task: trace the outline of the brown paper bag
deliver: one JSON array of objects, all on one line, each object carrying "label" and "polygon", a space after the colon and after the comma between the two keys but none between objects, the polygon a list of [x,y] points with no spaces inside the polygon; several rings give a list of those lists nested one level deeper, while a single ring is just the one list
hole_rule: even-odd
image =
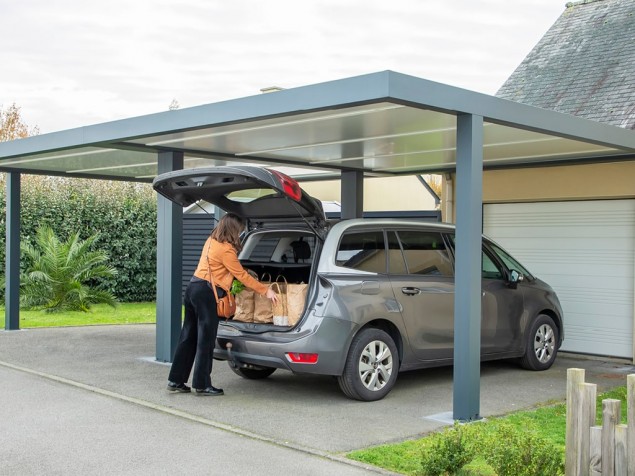
[{"label": "brown paper bag", "polygon": [[274,325],[283,326],[288,326],[287,304],[286,295],[286,285],[282,285],[276,280],[271,286],[274,291],[278,294],[278,302],[272,306],[273,316],[273,321]]},{"label": "brown paper bag", "polygon": [[254,322],[254,308],[255,304],[254,300],[255,292],[250,289],[244,289],[235,296],[236,306],[236,311],[233,317],[233,321],[250,322]]},{"label": "brown paper bag", "polygon": [[307,284],[302,283],[298,284],[288,284],[286,287],[286,298],[287,304],[288,324],[292,326],[296,325],[302,315],[305,305],[308,288]]},{"label": "brown paper bag", "polygon": [[[253,323],[273,323],[273,310],[271,301],[266,296],[255,293],[254,296],[254,316]],[[264,284],[270,283],[271,279],[270,274],[264,273],[260,281]],[[265,279],[268,275],[268,281]]]}]

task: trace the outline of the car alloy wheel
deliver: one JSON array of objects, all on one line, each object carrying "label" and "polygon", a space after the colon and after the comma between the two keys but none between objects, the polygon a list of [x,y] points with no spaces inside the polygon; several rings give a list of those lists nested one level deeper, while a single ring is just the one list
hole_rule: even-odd
[{"label": "car alloy wheel", "polygon": [[399,368],[399,357],[397,348],[392,337],[385,331],[375,328],[365,328],[358,333],[352,341],[342,375],[338,377],[338,382],[341,389],[349,398],[364,401],[374,401],[382,399],[390,392],[396,381]]},{"label": "car alloy wheel", "polygon": [[376,340],[367,344],[360,356],[358,367],[359,371],[359,377],[364,386],[371,391],[378,391],[385,387],[390,380],[393,369],[393,357],[389,347],[382,341]]},{"label": "car alloy wheel", "polygon": [[525,353],[520,362],[523,367],[530,370],[545,370],[551,367],[557,355],[559,338],[559,331],[552,318],[546,314],[541,314],[531,323],[526,334],[527,342]]},{"label": "car alloy wheel", "polygon": [[552,327],[547,324],[542,324],[537,330],[534,341],[534,350],[538,361],[544,364],[550,361],[553,357],[556,344],[555,339],[555,334]]}]

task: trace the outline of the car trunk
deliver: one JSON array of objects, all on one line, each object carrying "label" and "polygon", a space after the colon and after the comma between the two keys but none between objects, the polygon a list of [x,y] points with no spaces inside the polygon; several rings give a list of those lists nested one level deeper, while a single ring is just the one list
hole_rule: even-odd
[{"label": "car trunk", "polygon": [[[304,192],[294,180],[276,171],[250,166],[218,167],[177,171],[158,176],[152,185],[157,192],[181,206],[188,206],[201,200],[211,203],[228,212],[235,213],[247,221],[248,228],[239,257],[244,267],[254,273],[260,281],[278,283],[283,292],[286,285],[295,286],[305,285],[307,301],[310,297],[310,284],[313,277],[313,263],[317,263],[317,259],[326,227],[325,216],[320,202]],[[224,323],[248,332],[264,332],[277,328],[287,330],[294,327],[295,323],[284,326],[276,326],[273,322],[257,323],[230,320]]]}]

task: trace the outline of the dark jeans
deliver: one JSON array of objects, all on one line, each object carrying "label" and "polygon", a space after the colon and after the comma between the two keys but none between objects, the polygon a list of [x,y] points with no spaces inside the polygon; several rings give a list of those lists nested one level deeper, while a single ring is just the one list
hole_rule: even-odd
[{"label": "dark jeans", "polygon": [[183,325],[168,379],[174,383],[187,383],[193,365],[192,387],[196,389],[204,389],[211,386],[211,377],[213,354],[219,321],[216,309],[216,304],[213,292],[209,284],[202,281],[191,281],[187,286],[184,297],[185,316]]}]

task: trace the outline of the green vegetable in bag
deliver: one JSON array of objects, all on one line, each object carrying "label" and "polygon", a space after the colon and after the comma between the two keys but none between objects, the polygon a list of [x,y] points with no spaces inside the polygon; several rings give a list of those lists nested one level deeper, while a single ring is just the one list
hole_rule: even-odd
[{"label": "green vegetable in bag", "polygon": [[232,285],[230,289],[230,293],[235,296],[245,289],[245,285],[241,282],[235,279],[234,279],[232,283]]}]

